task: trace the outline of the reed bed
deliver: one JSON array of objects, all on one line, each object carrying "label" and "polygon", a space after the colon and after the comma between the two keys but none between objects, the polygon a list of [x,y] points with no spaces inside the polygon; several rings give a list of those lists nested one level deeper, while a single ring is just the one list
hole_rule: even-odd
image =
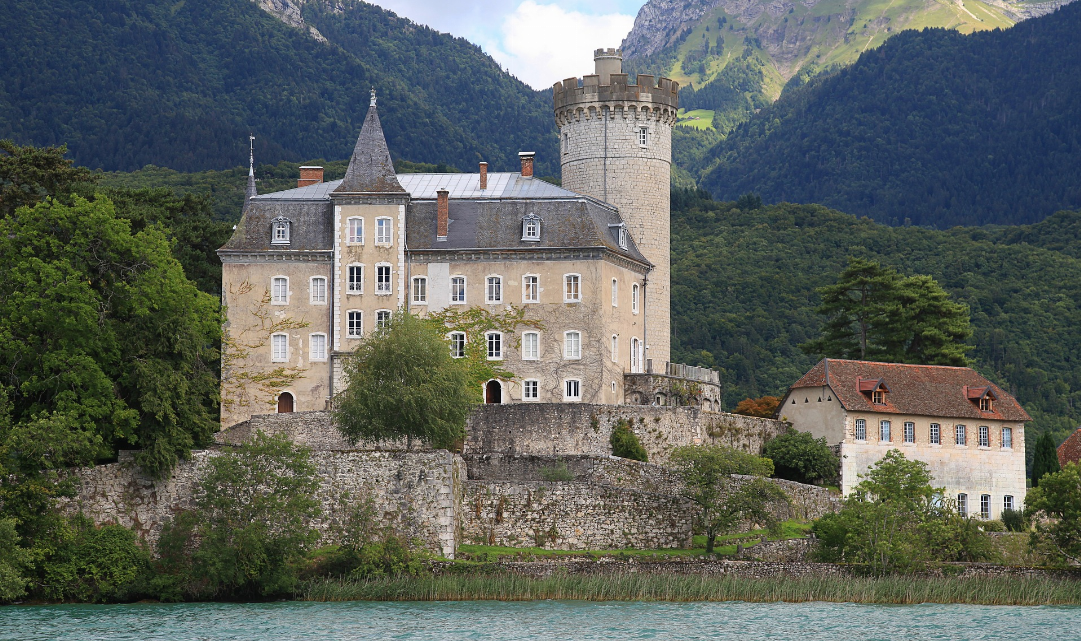
[{"label": "reed bed", "polygon": [[707,577],[670,574],[610,574],[606,575],[563,575],[537,579],[510,575],[484,576],[456,575],[360,580],[321,579],[308,583],[296,598],[311,601],[451,601],[474,600],[524,601],[535,600],[638,601],[692,602],[697,601],[793,602],[814,601],[893,604],[946,603],[996,605],[1081,605],[1081,582],[1046,578],[999,577],[965,578],[901,577],[858,578],[849,576],[746,578],[731,576]]}]

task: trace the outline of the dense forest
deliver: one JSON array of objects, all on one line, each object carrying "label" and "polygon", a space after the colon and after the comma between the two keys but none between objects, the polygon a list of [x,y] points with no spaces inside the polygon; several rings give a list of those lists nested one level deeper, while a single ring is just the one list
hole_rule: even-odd
[{"label": "dense forest", "polygon": [[151,164],[187,171],[232,168],[246,161],[248,132],[256,134],[256,157],[260,162],[297,161],[312,158],[348,159],[369,103],[369,88],[376,87],[385,131],[393,156],[468,167],[487,159],[495,170],[514,169],[519,150],[535,150],[540,175],[558,175],[557,142],[548,92],[537,92],[508,74],[475,44],[419,25],[360,0],[304,4],[304,19],[329,40],[325,43],[270,16],[251,1],[177,2],[158,0],[14,0],[0,10],[0,59],[7,62],[0,71],[0,136],[24,144],[67,144],[75,163],[93,168],[130,171]]},{"label": "dense forest", "polygon": [[1060,209],[1081,207],[1081,49],[1076,45],[1081,28],[1081,2],[1003,30],[964,35],[943,29],[903,32],[861,55],[854,65],[793,90],[737,128],[708,154],[715,166],[699,182],[718,197],[731,198],[753,190],[769,202],[818,203],[893,225],[919,225],[940,228],[961,225],[1034,223]]},{"label": "dense forest", "polygon": [[820,301],[816,288],[834,283],[851,255],[893,267],[904,275],[931,274],[958,302],[969,306],[974,334],[973,367],[1015,394],[1034,418],[1026,437],[1030,442],[1042,431],[1052,431],[1058,442],[1081,423],[1081,281],[1081,212],[1061,212],[1031,226],[956,228],[946,232],[912,227],[891,227],[815,205],[782,204],[758,207],[713,201],[703,192],[673,191],[672,252],[673,359],[722,370],[726,409],[745,398],[780,393],[812,366],[818,357],[801,352],[799,345],[817,336],[824,320],[813,312]]}]

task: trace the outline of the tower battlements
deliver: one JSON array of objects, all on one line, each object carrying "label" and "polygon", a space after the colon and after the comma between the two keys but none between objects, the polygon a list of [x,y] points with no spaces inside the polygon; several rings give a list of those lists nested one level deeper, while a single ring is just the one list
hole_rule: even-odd
[{"label": "tower battlements", "polygon": [[[651,75],[639,74],[636,79],[636,84],[628,84],[628,73],[615,73],[586,75],[582,78],[569,78],[553,85],[554,108],[558,119],[560,112],[582,110],[593,104],[607,104],[614,108],[624,107],[628,109],[669,110],[678,110],[678,97],[679,83],[664,77],[657,79]],[[602,66],[602,60],[598,59],[598,67]]]}]

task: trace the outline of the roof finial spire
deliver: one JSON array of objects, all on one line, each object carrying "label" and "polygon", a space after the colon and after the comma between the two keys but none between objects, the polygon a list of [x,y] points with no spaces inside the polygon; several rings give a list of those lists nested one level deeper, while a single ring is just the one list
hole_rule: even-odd
[{"label": "roof finial spire", "polygon": [[373,86],[370,91],[370,107],[375,107],[377,101],[376,92]]},{"label": "roof finial spire", "polygon": [[253,134],[250,133],[249,136],[250,149],[249,164],[249,176],[254,176],[254,142],[255,138]]}]

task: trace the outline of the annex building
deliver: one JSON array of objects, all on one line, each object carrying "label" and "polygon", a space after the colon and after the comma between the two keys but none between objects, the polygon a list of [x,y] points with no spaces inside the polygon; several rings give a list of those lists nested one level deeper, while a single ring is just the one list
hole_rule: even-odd
[{"label": "annex building", "polygon": [[[486,403],[575,402],[602,404],[696,404],[707,410],[720,411],[718,373],[669,363],[669,193],[672,129],[678,106],[678,83],[640,74],[632,85],[621,71],[620,51],[597,50],[595,74],[557,83],[554,94],[555,117],[561,133],[562,188],[533,176],[534,153],[521,151],[519,172],[488,172],[486,162],[468,174],[396,174],[380,123],[375,91],[343,180],[324,182],[321,167],[302,167],[297,189],[257,195],[251,170],[244,213],[231,239],[217,252],[223,263],[223,302],[226,312],[222,375],[222,427],[228,427],[259,413],[324,410],[342,385],[342,358],[400,309],[423,315],[454,309],[484,308],[494,314],[524,308],[524,320],[511,330],[485,329],[483,339],[488,358],[515,376],[487,382],[483,392]],[[449,334],[451,354],[462,357],[467,342],[481,338],[453,330]],[[673,379],[690,382],[674,386],[683,396],[672,398]]]},{"label": "annex building", "polygon": [[1026,487],[1024,424],[1031,418],[1013,397],[968,367],[928,366],[831,359],[823,359],[791,387],[778,409],[779,416],[795,428],[826,439],[840,453],[842,493],[847,497],[867,469],[892,449],[899,449],[906,457],[928,463],[935,487],[944,487],[962,514],[997,520],[1004,509],[1022,510]]}]

